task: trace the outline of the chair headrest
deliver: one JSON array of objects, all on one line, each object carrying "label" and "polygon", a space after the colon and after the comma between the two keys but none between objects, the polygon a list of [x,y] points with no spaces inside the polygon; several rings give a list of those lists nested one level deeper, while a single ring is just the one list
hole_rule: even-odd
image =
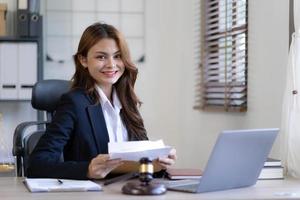
[{"label": "chair headrest", "polygon": [[31,103],[33,108],[40,110],[44,110],[51,113],[56,110],[56,108],[62,95],[70,90],[70,81],[62,80],[44,80],[36,83],[33,88],[32,92],[32,96]]}]

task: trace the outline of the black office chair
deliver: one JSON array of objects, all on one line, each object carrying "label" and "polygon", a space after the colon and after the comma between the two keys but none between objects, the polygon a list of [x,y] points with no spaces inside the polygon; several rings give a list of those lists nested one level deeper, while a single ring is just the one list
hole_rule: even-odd
[{"label": "black office chair", "polygon": [[[42,111],[46,111],[46,121],[36,121],[24,122],[18,125],[15,130],[13,138],[13,154],[16,159],[15,168],[16,166],[16,176],[26,176],[27,162],[29,156],[36,145],[41,136],[44,134],[46,126],[51,122],[54,113],[61,97],[65,93],[70,90],[70,82],[63,80],[43,80],[35,84],[32,90],[32,97],[31,101],[32,107],[38,110]],[[30,127],[35,126],[37,127],[37,131],[31,132],[25,131]]]}]

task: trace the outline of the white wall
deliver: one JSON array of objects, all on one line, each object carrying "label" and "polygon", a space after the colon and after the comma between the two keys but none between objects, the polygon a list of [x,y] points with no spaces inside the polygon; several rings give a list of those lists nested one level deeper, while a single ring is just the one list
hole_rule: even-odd
[{"label": "white wall", "polygon": [[[224,129],[255,128],[280,127],[281,107],[288,47],[288,1],[276,0],[249,0],[249,23],[248,96],[248,111],[244,113],[205,112],[193,110],[194,101],[195,71],[193,50],[194,46],[194,10],[195,0],[146,0],[146,63],[139,66],[140,73],[137,84],[137,90],[140,97],[143,102],[142,113],[150,139],[163,138],[166,143],[176,147],[178,154],[177,165],[183,167],[204,166],[214,143],[219,132]],[[29,104],[24,105],[20,112],[14,104],[0,103],[0,113],[4,110],[6,114],[5,123],[11,128],[20,120],[26,120],[33,117]],[[275,157],[280,157],[278,140],[271,153]]]},{"label": "white wall", "polygon": [[[244,113],[205,112],[193,110],[195,90],[195,71],[193,50],[194,46],[194,0],[148,0],[146,13],[147,49],[147,61],[145,66],[140,66],[140,75],[137,88],[143,102],[142,111],[150,139],[163,138],[167,143],[176,147],[178,154],[177,165],[183,167],[204,166],[218,134],[223,129],[259,128],[280,127],[282,98],[288,49],[288,1],[276,0],[249,0],[249,38],[248,79],[248,111]],[[271,153],[273,157],[280,158],[279,137]]]}]

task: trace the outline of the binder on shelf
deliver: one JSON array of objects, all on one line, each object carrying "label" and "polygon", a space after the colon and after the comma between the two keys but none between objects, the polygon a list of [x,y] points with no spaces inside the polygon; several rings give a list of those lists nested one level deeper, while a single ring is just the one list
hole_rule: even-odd
[{"label": "binder on shelf", "polygon": [[1,42],[0,45],[0,100],[31,100],[31,95],[32,89],[34,84],[37,80],[38,61],[37,42]]},{"label": "binder on shelf", "polygon": [[29,24],[28,14],[29,14],[28,0],[18,0],[17,15],[17,35],[20,36],[28,36],[29,32],[28,28]]},{"label": "binder on shelf", "polygon": [[28,0],[28,8],[30,13],[34,13],[39,14],[40,6],[40,0]]},{"label": "binder on shelf", "polygon": [[29,22],[29,36],[32,37],[42,37],[42,16],[41,16],[37,13],[30,13],[29,16],[30,17]]},{"label": "binder on shelf", "polygon": [[29,36],[32,37],[42,37],[42,17],[39,13],[40,7],[40,0],[28,0],[29,8],[28,7],[29,13]]},{"label": "binder on shelf", "polygon": [[29,13],[28,0],[18,0],[17,15],[17,35],[21,37],[24,37],[29,35]]},{"label": "binder on shelf", "polygon": [[19,82],[18,87],[19,85],[18,92],[19,90],[18,98],[24,100],[30,100],[31,98],[31,94],[34,83],[37,81],[37,58],[37,43],[33,42],[21,42],[23,43],[19,43],[19,67],[18,71],[19,75]]},{"label": "binder on shelf", "polygon": [[8,100],[17,99],[18,95],[18,90],[17,86],[18,82],[18,58],[17,60],[18,54],[18,47],[16,43],[12,43],[4,42],[0,44],[0,98],[4,100]]},{"label": "binder on shelf", "polygon": [[38,0],[18,0],[17,19],[17,35],[21,37],[42,37],[42,18],[40,14],[39,13],[40,5],[40,1]]},{"label": "binder on shelf", "polygon": [[29,16],[28,11],[29,10],[19,9],[17,11],[17,35],[21,37],[27,37],[29,34],[29,18],[28,20]]}]

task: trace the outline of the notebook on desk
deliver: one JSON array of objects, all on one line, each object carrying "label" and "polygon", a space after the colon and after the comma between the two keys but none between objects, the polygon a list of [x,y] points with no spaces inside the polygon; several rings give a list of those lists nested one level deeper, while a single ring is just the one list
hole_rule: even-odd
[{"label": "notebook on desk", "polygon": [[191,183],[186,182],[183,184],[172,184],[166,187],[170,190],[197,193],[238,188],[250,186],[255,184],[262,169],[273,144],[280,129],[254,129],[252,130],[245,130],[223,131],[219,136],[214,147],[200,181]]},{"label": "notebook on desk", "polygon": [[63,179],[43,178],[25,178],[24,182],[30,192],[76,192],[83,191],[81,192],[90,191],[101,191],[102,189],[101,185],[100,185],[89,180],[77,180]]}]

